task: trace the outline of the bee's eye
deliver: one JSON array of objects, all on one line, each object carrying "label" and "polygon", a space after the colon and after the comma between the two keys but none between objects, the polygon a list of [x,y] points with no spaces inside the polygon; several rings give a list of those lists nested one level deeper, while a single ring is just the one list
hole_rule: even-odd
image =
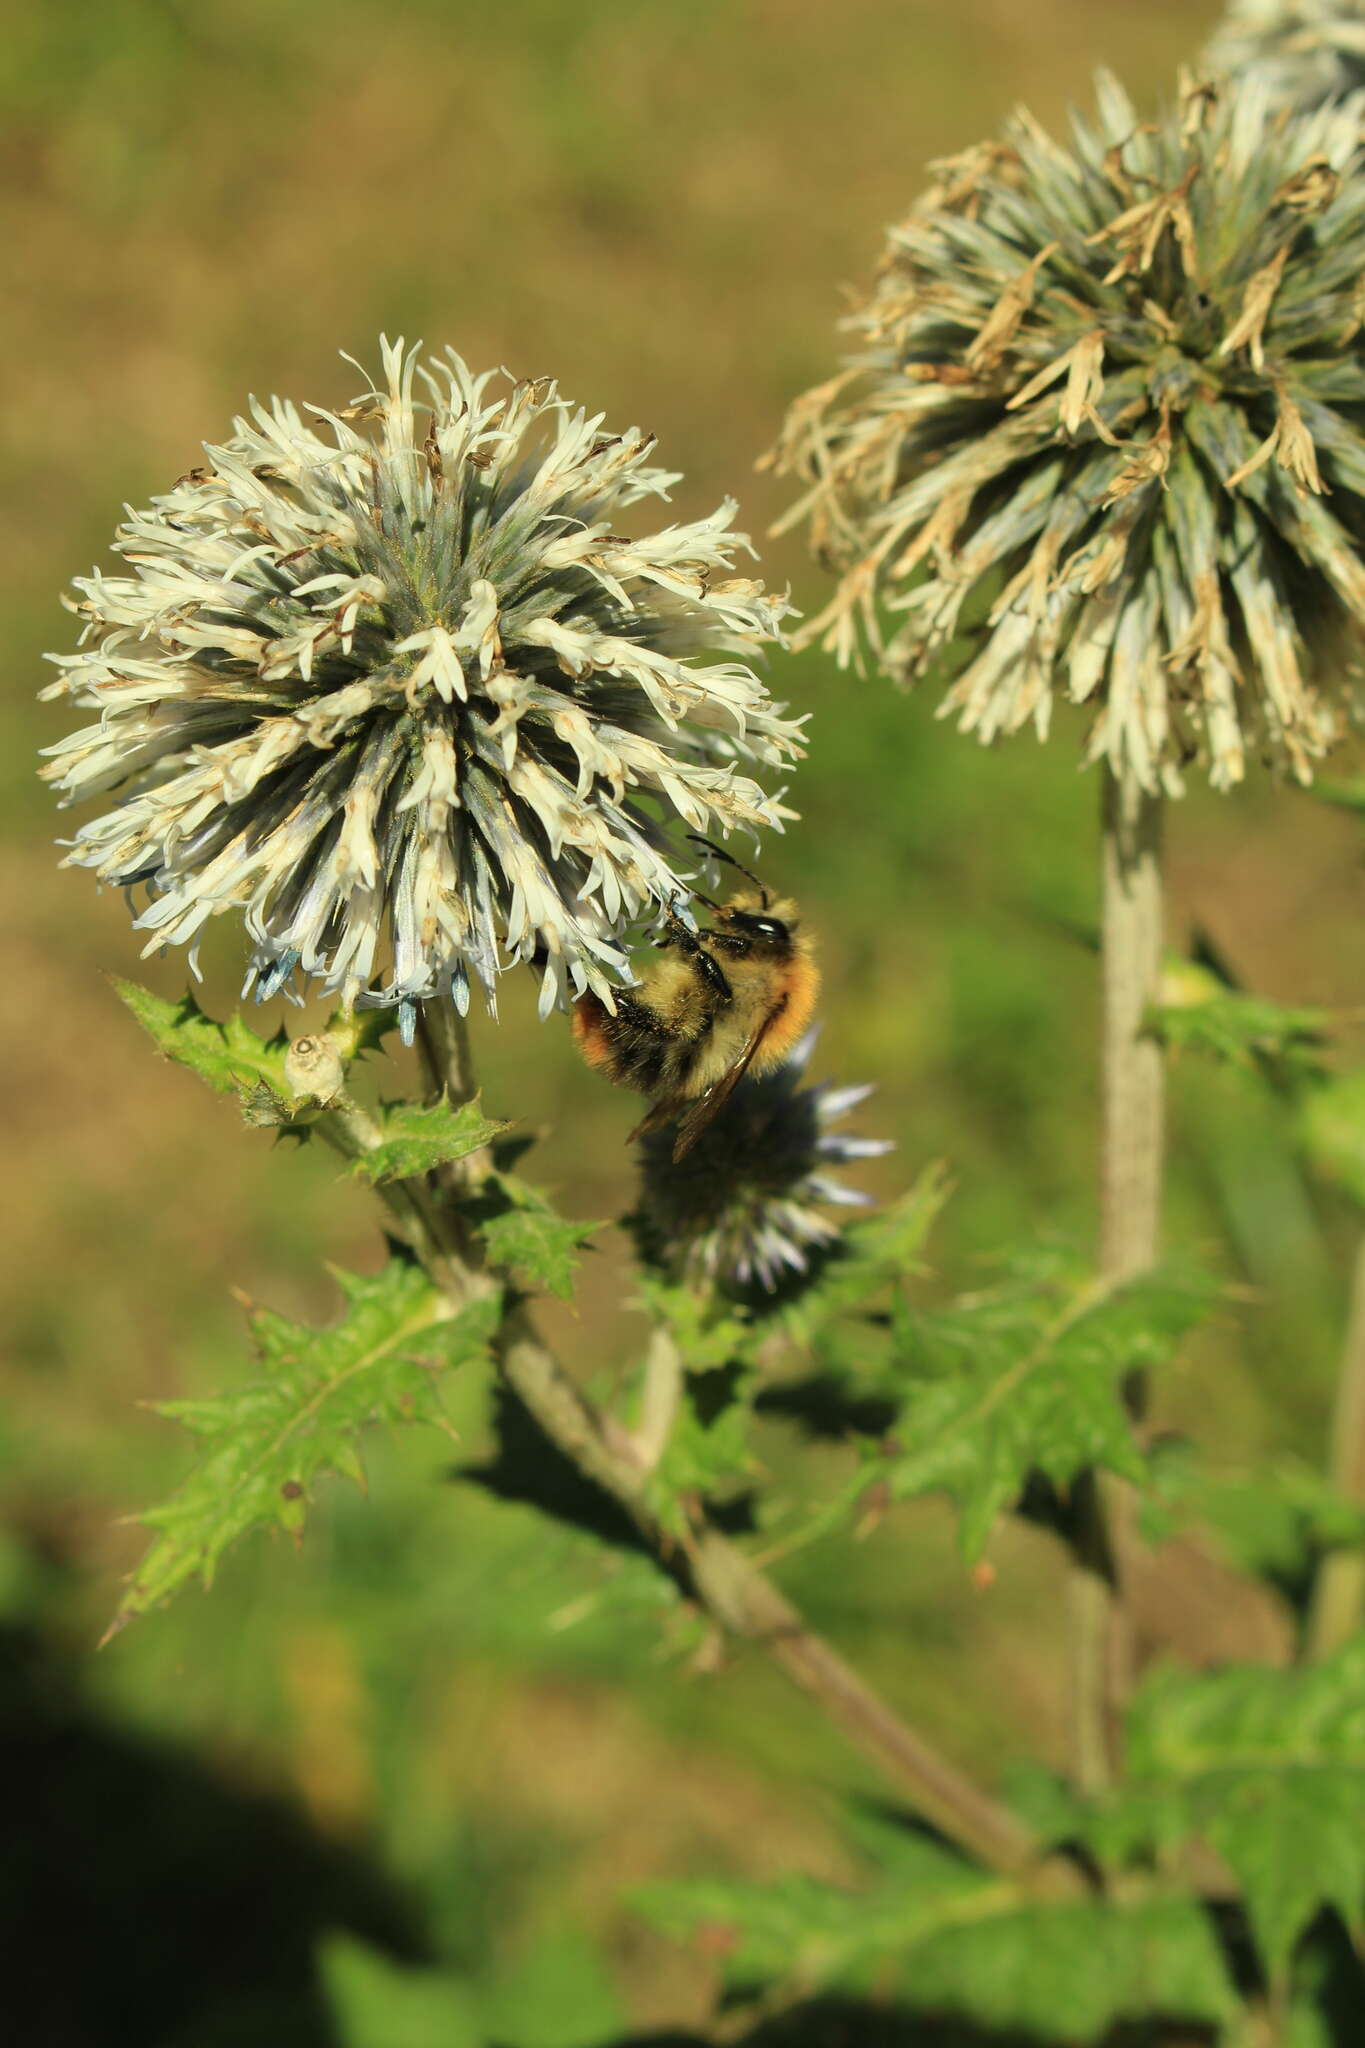
[{"label": "bee's eye", "polygon": [[780,941],[785,935],[785,927],[777,921],[764,918],[753,919],[753,928],[756,935],[770,941]]}]

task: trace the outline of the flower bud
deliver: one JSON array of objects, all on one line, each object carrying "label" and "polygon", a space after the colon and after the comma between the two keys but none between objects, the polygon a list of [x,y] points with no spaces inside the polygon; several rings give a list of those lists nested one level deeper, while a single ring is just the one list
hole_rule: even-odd
[{"label": "flower bud", "polygon": [[312,1099],[325,1108],[344,1090],[346,1076],[345,1067],[336,1046],[329,1035],[304,1035],[292,1041],[284,1058],[285,1081],[292,1096],[301,1099]]},{"label": "flower bud", "polygon": [[839,1241],[839,1228],[822,1209],[865,1205],[871,1199],[839,1180],[830,1169],[855,1158],[878,1156],[892,1149],[889,1141],[855,1137],[831,1128],[871,1093],[871,1087],[799,1086],[818,1033],[811,1029],[798,1044],[786,1064],[768,1075],[745,1078],[681,1162],[673,1161],[673,1128],[646,1134],[640,1146],[641,1185],[633,1226],[642,1257],[671,1277],[743,1296],[773,1295],[809,1278]]}]

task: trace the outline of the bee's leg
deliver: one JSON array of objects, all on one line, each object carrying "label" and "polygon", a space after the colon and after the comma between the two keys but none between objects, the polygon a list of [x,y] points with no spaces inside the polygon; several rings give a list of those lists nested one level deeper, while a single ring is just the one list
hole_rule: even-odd
[{"label": "bee's leg", "polygon": [[687,957],[718,1000],[727,1003],[732,999],[732,990],[729,982],[715,957],[706,949],[697,936],[670,907],[665,917],[668,944],[674,945]]}]

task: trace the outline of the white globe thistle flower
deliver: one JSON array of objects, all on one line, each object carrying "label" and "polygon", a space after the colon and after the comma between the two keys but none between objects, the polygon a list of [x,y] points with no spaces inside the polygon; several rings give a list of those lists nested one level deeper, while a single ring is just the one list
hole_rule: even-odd
[{"label": "white globe thistle flower", "polygon": [[1365,87],[1365,7],[1360,0],[1234,0],[1206,47],[1202,62],[1213,73],[1236,73],[1254,65],[1279,102],[1306,107]]},{"label": "white globe thistle flower", "polygon": [[942,708],[985,742],[1030,725],[1045,738],[1056,692],[1098,707],[1086,751],[1132,788],[1178,791],[1180,764],[1198,759],[1219,788],[1239,781],[1251,746],[1305,780],[1340,728],[1345,658],[1365,621],[1365,291],[1365,203],[1359,102],[1288,116],[1257,76],[1188,89],[1152,123],[1143,123],[1117,82],[1102,74],[1095,118],[1074,118],[1069,143],[1057,142],[1021,111],[996,143],[937,166],[938,184],[892,233],[876,284],[849,323],[862,344],[849,369],[793,407],[777,457],[811,486],[791,516],[810,515],[814,546],[844,573],[834,604],[811,627],[847,661],[862,639],[906,682],[938,663],[954,678]]},{"label": "white globe thistle flower", "polygon": [[820,1207],[863,1206],[872,1198],[838,1180],[832,1169],[851,1160],[884,1155],[892,1142],[844,1134],[833,1127],[872,1093],[872,1086],[800,1085],[819,1032],[814,1027],[798,1042],[786,1064],[765,1076],[745,1078],[681,1162],[672,1161],[673,1129],[647,1133],[640,1143],[640,1193],[632,1224],[641,1253],[652,1264],[681,1279],[738,1294],[778,1292],[785,1284],[810,1272],[839,1239],[839,1230]]},{"label": "white globe thistle flower", "polygon": [[253,946],[246,985],[268,995],[298,973],[343,1000],[403,1004],[449,992],[463,1011],[474,977],[491,996],[499,970],[522,960],[543,964],[541,1008],[629,974],[623,928],[683,892],[670,864],[666,826],[674,815],[696,830],[777,827],[788,813],[736,764],[777,768],[799,754],[798,735],[743,657],[777,637],[786,602],[731,571],[742,536],[729,500],[707,519],[649,529],[636,510],[678,480],[649,462],[653,437],[575,410],[548,381],[473,374],[453,352],[424,364],[401,343],[383,343],[383,384],[340,413],[257,401],[204,463],[120,527],[114,543],[129,572],[77,582],[83,639],[51,688],[99,717],[52,748],[44,772],[68,804],[114,793],[112,806],[77,831],[66,860],[149,898],[135,921],[155,947],[195,943],[210,917],[239,911]]}]

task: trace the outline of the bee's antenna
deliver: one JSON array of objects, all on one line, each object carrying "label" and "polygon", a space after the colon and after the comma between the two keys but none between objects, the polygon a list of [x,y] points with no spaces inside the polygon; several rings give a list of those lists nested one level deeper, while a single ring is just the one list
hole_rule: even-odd
[{"label": "bee's antenna", "polygon": [[769,902],[768,892],[757,876],[725,849],[709,838],[694,832],[688,832],[686,837],[709,850],[714,857],[734,868],[752,882],[759,891],[763,909],[767,910]]}]

